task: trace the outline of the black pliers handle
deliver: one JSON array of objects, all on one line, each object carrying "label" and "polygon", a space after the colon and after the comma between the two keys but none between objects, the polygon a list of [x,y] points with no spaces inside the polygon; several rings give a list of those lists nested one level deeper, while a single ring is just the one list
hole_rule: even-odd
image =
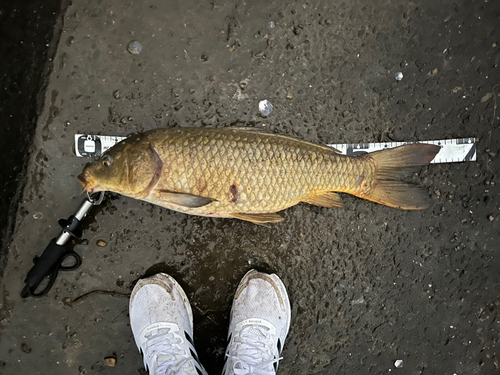
[{"label": "black pliers handle", "polygon": [[[25,298],[29,296],[36,297],[41,297],[47,294],[53,285],[57,277],[59,271],[70,271],[75,270],[80,266],[82,261],[80,256],[75,252],[67,248],[67,244],[71,238],[80,238],[82,235],[82,224],[83,220],[92,207],[101,203],[105,192],[101,192],[97,200],[88,195],[78,209],[75,215],[71,215],[68,219],[63,219],[59,220],[59,224],[63,229],[58,237],[52,239],[40,257],[33,258],[34,265],[28,273],[25,280],[26,284],[21,293],[21,297]],[[45,278],[48,278],[48,282],[42,290],[37,291],[39,286]],[[69,258],[73,258],[73,262],[69,265],[63,265],[63,262]]]}]

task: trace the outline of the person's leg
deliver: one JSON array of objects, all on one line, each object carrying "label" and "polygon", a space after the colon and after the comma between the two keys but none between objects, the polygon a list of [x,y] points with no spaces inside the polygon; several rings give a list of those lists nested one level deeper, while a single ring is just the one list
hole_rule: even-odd
[{"label": "person's leg", "polygon": [[205,375],[206,372],[201,365],[193,345],[193,314],[187,296],[177,282],[167,274],[160,273],[148,278],[139,280],[132,292],[129,305],[130,319],[131,326],[135,340],[137,346],[144,356],[144,364],[150,375],[165,374]]},{"label": "person's leg", "polygon": [[261,273],[251,269],[242,279],[236,291],[231,312],[230,325],[228,335],[228,345],[223,375],[241,375],[245,374],[264,375],[275,375],[280,357],[290,324],[291,316],[291,309],[289,299],[284,285],[277,275]]}]

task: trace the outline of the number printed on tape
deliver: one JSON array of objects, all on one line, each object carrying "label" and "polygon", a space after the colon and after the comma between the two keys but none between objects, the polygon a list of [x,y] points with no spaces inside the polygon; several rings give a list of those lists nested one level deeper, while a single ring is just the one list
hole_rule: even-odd
[{"label": "number printed on tape", "polygon": [[342,154],[352,156],[356,156],[368,153],[415,143],[421,143],[437,145],[441,147],[441,149],[431,163],[442,163],[459,162],[476,161],[476,156],[477,147],[475,138],[463,138],[459,139],[437,140],[432,140],[413,142],[393,142],[371,143],[341,144],[329,144],[328,146],[336,149]]},{"label": "number printed on tape", "polygon": [[[342,154],[352,156],[356,156],[368,153],[415,143],[426,143],[441,146],[441,149],[431,163],[442,163],[459,162],[476,161],[476,138],[459,138],[461,139],[433,140],[414,142],[392,142],[370,143],[336,144],[327,145],[336,149]],[[75,152],[78,157],[97,157],[126,137],[77,134],[75,136]]]}]

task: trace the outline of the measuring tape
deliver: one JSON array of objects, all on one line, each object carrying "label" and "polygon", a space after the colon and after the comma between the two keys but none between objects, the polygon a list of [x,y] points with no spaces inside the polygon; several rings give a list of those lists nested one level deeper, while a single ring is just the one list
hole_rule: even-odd
[{"label": "measuring tape", "polygon": [[[415,143],[421,143],[437,145],[442,148],[431,163],[442,163],[459,162],[476,161],[476,138],[460,138],[458,139],[436,140],[413,142],[393,142],[371,143],[337,144],[329,144],[328,146],[336,149],[342,154],[350,156],[357,156],[368,153]],[[75,152],[78,157],[97,157],[117,143],[127,137],[94,135],[75,134]]]},{"label": "measuring tape", "polygon": [[75,152],[78,157],[97,157],[99,156],[110,148],[117,143],[126,138],[127,137],[113,136],[91,135],[77,134],[75,136]]},{"label": "measuring tape", "polygon": [[413,142],[396,142],[374,143],[337,144],[329,144],[328,146],[337,149],[342,154],[352,156],[356,156],[371,152],[397,147],[410,144],[420,143],[437,145],[442,147],[431,163],[442,163],[459,162],[476,161],[477,151],[476,138],[459,138],[461,139],[432,140]]}]

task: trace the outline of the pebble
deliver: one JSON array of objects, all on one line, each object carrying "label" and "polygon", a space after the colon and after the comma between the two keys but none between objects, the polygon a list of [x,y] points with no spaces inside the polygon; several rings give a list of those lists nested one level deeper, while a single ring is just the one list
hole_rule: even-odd
[{"label": "pebble", "polygon": [[269,24],[269,26],[271,29],[275,28],[275,22],[274,21],[270,21]]},{"label": "pebble", "polygon": [[398,368],[402,368],[403,366],[403,361],[401,360],[396,360],[394,364],[395,367]]},{"label": "pebble", "polygon": [[104,364],[109,367],[115,367],[116,363],[116,358],[112,357],[106,357],[104,360]]},{"label": "pebble", "polygon": [[268,116],[271,112],[273,108],[273,105],[267,100],[263,100],[259,102],[259,109],[260,113],[264,116]]},{"label": "pebble", "polygon": [[494,95],[494,93],[490,93],[492,92],[486,94],[482,97],[481,102],[483,103],[487,101],[493,97]]},{"label": "pebble", "polygon": [[359,298],[351,301],[351,305],[353,305],[364,304],[365,302],[364,296],[362,296]]},{"label": "pebble", "polygon": [[142,46],[138,41],[131,41],[128,45],[127,47],[127,51],[132,54],[136,54],[137,55],[141,53],[143,47]]},{"label": "pebble", "polygon": [[395,74],[395,78],[397,81],[401,81],[403,78],[403,74],[402,72],[398,72]]},{"label": "pebble", "polygon": [[21,349],[24,353],[28,354],[31,353],[32,349],[30,346],[25,343],[22,343],[21,345]]},{"label": "pebble", "polygon": [[495,217],[494,219],[494,216],[490,215],[489,214],[488,219],[490,222],[494,221]]},{"label": "pebble", "polygon": [[119,90],[115,90],[114,92],[113,90],[113,97],[116,99],[120,99],[121,97],[121,92]]},{"label": "pebble", "polygon": [[106,242],[102,240],[98,240],[97,243],[98,246],[100,247],[104,247],[108,244]]}]

